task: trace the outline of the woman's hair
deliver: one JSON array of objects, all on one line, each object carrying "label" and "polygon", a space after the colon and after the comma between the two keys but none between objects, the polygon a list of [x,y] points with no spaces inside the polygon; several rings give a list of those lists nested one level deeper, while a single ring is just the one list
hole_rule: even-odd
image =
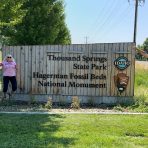
[{"label": "woman's hair", "polygon": [[12,61],[15,62],[15,60],[11,54],[7,54],[4,59],[3,61],[7,61],[7,57],[11,57]]}]

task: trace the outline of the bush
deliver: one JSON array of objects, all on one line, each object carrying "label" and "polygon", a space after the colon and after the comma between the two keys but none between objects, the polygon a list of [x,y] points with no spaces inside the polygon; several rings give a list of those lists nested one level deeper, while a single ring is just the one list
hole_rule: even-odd
[{"label": "bush", "polygon": [[80,109],[80,102],[78,97],[77,96],[73,96],[72,99],[71,108],[76,109]]},{"label": "bush", "polygon": [[52,99],[50,97],[45,105],[45,108],[50,109],[52,109]]}]

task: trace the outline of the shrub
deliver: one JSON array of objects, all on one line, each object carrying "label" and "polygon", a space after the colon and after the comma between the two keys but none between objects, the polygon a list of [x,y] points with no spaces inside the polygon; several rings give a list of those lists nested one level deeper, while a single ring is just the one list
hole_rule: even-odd
[{"label": "shrub", "polygon": [[79,109],[80,107],[80,102],[78,97],[77,96],[73,96],[72,99],[71,108],[75,109]]},{"label": "shrub", "polygon": [[52,99],[50,97],[45,105],[45,108],[50,109],[52,109]]}]

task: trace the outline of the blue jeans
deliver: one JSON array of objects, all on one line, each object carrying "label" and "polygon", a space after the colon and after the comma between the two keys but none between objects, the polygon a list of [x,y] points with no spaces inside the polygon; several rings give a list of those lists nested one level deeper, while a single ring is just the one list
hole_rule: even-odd
[{"label": "blue jeans", "polygon": [[15,76],[9,77],[11,76],[3,76],[3,91],[4,93],[7,92],[8,88],[9,80],[11,82],[12,86],[12,91],[16,91],[17,87],[17,83],[16,78]]}]

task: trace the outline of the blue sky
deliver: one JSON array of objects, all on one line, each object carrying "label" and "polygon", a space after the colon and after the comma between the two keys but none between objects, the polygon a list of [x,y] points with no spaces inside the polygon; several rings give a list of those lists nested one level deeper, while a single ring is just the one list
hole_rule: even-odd
[{"label": "blue sky", "polygon": [[[130,4],[127,0],[65,0],[65,6],[66,22],[71,34],[73,44],[81,44],[86,43],[86,35],[87,37],[87,42],[90,43],[96,43],[117,42],[131,42],[133,41],[133,37],[134,15],[134,0],[130,0]],[[138,21],[137,42],[137,44],[142,44],[146,37],[148,37],[148,1],[146,0],[145,4],[140,6],[139,5]]]}]

